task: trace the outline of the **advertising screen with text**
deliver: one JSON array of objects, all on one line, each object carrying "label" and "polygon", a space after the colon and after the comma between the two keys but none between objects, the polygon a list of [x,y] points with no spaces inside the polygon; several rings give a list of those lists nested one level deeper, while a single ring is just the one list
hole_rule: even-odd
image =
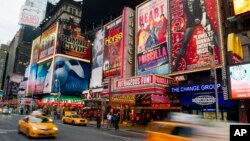
[{"label": "advertising screen with text", "polygon": [[231,98],[234,99],[250,98],[250,64],[242,64],[240,65],[230,66],[229,69],[230,78],[230,82],[229,84],[230,86]]}]

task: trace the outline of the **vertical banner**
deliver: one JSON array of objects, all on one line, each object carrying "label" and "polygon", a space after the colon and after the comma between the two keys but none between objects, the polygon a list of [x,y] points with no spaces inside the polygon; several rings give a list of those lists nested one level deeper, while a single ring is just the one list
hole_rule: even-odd
[{"label": "vertical banner", "polygon": [[28,81],[28,88],[26,92],[28,94],[35,93],[36,84],[36,80],[37,66],[39,65],[35,64],[31,64],[30,67]]},{"label": "vertical banner", "polygon": [[51,86],[52,84],[50,80],[51,80],[52,74],[52,60],[50,60],[45,62],[44,62],[40,64],[39,63],[37,69],[36,86],[35,93],[38,94],[46,93],[50,93],[51,91]]},{"label": "vertical banner", "polygon": [[130,8],[126,7],[123,10],[123,39],[122,48],[123,46],[122,53],[122,57],[123,55],[122,62],[122,75],[121,73],[122,78],[126,77],[130,77],[133,76],[134,72],[134,58],[135,54],[134,47],[134,35],[135,17],[134,10]]},{"label": "vertical banner", "polygon": [[53,82],[53,92],[58,92],[59,89],[61,91],[59,92],[66,94],[81,95],[83,91],[88,89],[89,88],[90,72],[90,64],[82,61],[76,60],[70,58],[60,57],[56,57],[55,60],[55,67],[54,74],[52,82]]},{"label": "vertical banner", "polygon": [[168,4],[167,0],[151,0],[136,7],[136,39],[137,73],[138,75],[155,74],[165,74],[169,73],[169,66],[168,64],[169,60],[167,44],[167,32],[168,18],[167,20],[168,12]]},{"label": "vertical banner", "polygon": [[103,79],[107,79],[108,77],[115,76],[120,76],[121,74],[121,65],[122,47],[122,26],[123,28],[122,21],[122,17],[120,17],[115,20],[105,25],[104,44],[104,54],[103,75]]},{"label": "vertical banner", "polygon": [[41,48],[40,45],[40,38],[42,37],[38,36],[37,38],[33,40],[32,44],[32,48],[31,55],[30,64],[34,64],[38,62],[39,56],[39,49]]},{"label": "vertical banner", "polygon": [[216,4],[216,0],[170,0],[171,30],[172,47],[171,51],[172,63],[172,72],[182,71],[189,70],[196,70],[204,68],[209,67],[210,63],[209,52],[208,47],[213,48],[215,53],[215,64],[220,66],[221,62],[221,53],[222,49],[220,49],[219,40],[219,30]]},{"label": "vertical banner", "polygon": [[41,38],[39,53],[39,61],[49,57],[53,55],[54,53],[55,46],[56,42],[57,23],[53,24],[52,26],[42,33]]},{"label": "vertical banner", "polygon": [[80,31],[80,27],[77,25],[72,23],[64,22],[60,22],[59,28],[59,32],[58,39],[59,41],[57,45],[57,53],[59,53],[75,57],[82,59],[90,60],[91,52],[91,44],[88,40],[88,39],[82,36]]},{"label": "vertical banner", "polygon": [[104,40],[104,30],[102,29],[98,31],[97,30],[95,37],[94,44],[92,50],[92,70],[90,84],[90,88],[103,86],[102,85],[102,74],[103,58]]},{"label": "vertical banner", "polygon": [[37,64],[39,57],[40,42],[41,36],[38,36],[37,38],[33,40],[32,45],[31,55],[30,60],[30,66],[28,72],[29,76],[28,74],[28,87],[26,93],[28,94],[35,93],[36,79],[37,68]]}]

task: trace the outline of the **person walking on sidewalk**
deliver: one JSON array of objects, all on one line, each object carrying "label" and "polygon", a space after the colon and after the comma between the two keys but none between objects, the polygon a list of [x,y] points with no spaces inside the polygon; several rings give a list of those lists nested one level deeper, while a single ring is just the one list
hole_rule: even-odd
[{"label": "person walking on sidewalk", "polygon": [[107,116],[107,128],[110,127],[111,129],[112,123],[111,122],[112,118],[112,114],[110,113],[108,113]]},{"label": "person walking on sidewalk", "polygon": [[98,112],[96,116],[97,128],[100,128],[101,126],[101,114]]}]

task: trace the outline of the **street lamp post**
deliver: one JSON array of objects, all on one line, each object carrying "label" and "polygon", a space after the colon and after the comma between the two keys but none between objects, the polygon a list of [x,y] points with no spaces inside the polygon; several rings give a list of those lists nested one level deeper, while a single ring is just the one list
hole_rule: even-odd
[{"label": "street lamp post", "polygon": [[208,52],[209,50],[211,57],[211,61],[210,59],[211,63],[211,72],[213,73],[214,77],[214,81],[215,97],[216,111],[215,116],[216,120],[220,119],[219,118],[219,105],[218,90],[217,79],[216,64],[215,53],[214,46],[212,47],[213,46],[209,46],[208,48]]}]

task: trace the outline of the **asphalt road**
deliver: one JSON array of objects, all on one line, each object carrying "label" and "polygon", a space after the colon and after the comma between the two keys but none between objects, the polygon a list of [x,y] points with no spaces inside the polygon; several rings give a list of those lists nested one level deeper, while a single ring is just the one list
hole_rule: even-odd
[{"label": "asphalt road", "polygon": [[53,141],[51,140],[60,141],[78,141],[82,140],[87,141],[144,141],[145,139],[145,134],[142,133],[130,132],[122,129],[117,131],[113,129],[97,129],[95,126],[91,125],[86,126],[88,127],[79,126],[75,126],[64,124],[63,125],[61,121],[55,121],[59,129],[59,133],[58,137],[54,139],[46,138],[30,139],[26,138],[26,136],[22,134],[18,134],[17,130],[17,126],[18,120],[23,116],[14,114],[10,115],[1,115],[0,113],[0,141]]}]

